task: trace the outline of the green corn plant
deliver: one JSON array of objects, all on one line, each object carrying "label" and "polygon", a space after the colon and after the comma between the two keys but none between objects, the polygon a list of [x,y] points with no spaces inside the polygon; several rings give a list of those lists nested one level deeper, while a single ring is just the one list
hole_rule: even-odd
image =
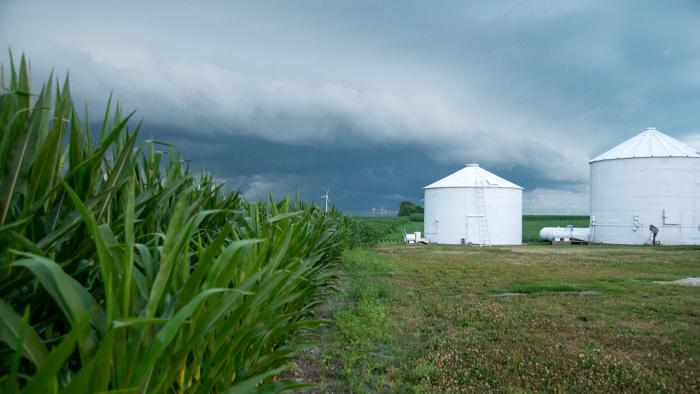
[{"label": "green corn plant", "polygon": [[163,142],[138,140],[141,126],[109,100],[98,130],[91,130],[88,112],[75,110],[67,78],[61,86],[51,75],[37,95],[32,95],[28,62],[22,57],[17,68],[10,54],[10,71],[0,70],[0,392],[75,392],[275,392],[301,387],[298,383],[276,378],[304,346],[298,333],[324,323],[313,317],[313,310],[334,281],[333,268],[342,253],[341,215],[336,211],[326,214],[297,200],[244,202],[237,192],[225,193],[212,175],[192,172],[175,148]]}]

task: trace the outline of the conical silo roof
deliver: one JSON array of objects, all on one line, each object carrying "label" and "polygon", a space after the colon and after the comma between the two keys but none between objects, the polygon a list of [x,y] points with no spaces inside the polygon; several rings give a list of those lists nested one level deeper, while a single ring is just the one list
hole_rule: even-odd
[{"label": "conical silo roof", "polygon": [[634,158],[673,157],[695,157],[700,158],[700,154],[692,147],[653,128],[647,128],[641,133],[635,136],[619,145],[592,159],[589,163],[606,160],[610,160]]},{"label": "conical silo roof", "polygon": [[423,189],[442,188],[478,187],[497,188],[512,188],[521,189],[523,188],[490,172],[484,169],[477,164],[469,164],[460,170],[425,187]]}]

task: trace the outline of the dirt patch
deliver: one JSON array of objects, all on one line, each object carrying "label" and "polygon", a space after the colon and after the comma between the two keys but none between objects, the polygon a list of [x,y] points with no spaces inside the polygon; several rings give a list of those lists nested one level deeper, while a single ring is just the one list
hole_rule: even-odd
[{"label": "dirt patch", "polygon": [[520,293],[506,292],[508,293],[503,293],[494,295],[494,297],[504,297],[521,296],[525,296],[528,294],[524,293]]},{"label": "dirt patch", "polygon": [[658,324],[655,320],[619,320],[618,324],[635,329],[651,331],[657,328]]},{"label": "dirt patch", "polygon": [[540,294],[548,294],[567,295],[590,296],[603,294],[601,292],[593,290],[586,290],[584,291],[553,291],[525,293],[523,292],[510,292],[502,293],[494,295],[494,297],[503,297],[520,296]]},{"label": "dirt patch", "polygon": [[694,277],[696,278],[690,277],[692,278],[686,278],[674,281],[655,281],[653,282],[657,284],[668,285],[692,286],[700,286],[700,278]]},{"label": "dirt patch", "polygon": [[603,294],[601,292],[593,290],[587,290],[585,291],[570,291],[558,292],[555,294],[569,295],[590,296]]},{"label": "dirt patch", "polygon": [[298,382],[318,382],[322,375],[322,371],[323,367],[321,362],[319,360],[321,356],[319,348],[313,348],[306,351],[301,355],[303,356],[292,363],[292,367],[283,373],[282,377],[289,379],[292,379]]}]

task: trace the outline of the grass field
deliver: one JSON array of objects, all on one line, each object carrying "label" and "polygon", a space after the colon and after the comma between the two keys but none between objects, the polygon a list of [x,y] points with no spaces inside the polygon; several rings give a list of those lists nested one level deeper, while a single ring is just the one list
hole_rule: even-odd
[{"label": "grass field", "polygon": [[590,221],[588,216],[576,216],[542,215],[524,215],[522,221],[523,227],[522,236],[524,242],[539,242],[539,231],[544,227],[565,227],[568,225],[572,225],[575,227],[589,227]]},{"label": "grass field", "polygon": [[334,321],[315,338],[321,345],[309,352],[309,360],[299,360],[295,378],[320,383],[313,391],[326,392],[475,392],[571,391],[698,392],[700,383],[700,288],[664,285],[653,282],[700,276],[700,249],[605,246],[554,246],[543,244],[504,248],[471,248],[425,245],[380,245],[371,249],[355,249],[346,256],[339,283],[340,293],[321,308],[320,315]]},{"label": "grass field", "polygon": [[[365,226],[365,231],[368,233],[367,238],[375,242],[386,243],[398,243],[402,242],[403,229],[409,233],[417,231],[424,231],[424,227],[423,222],[410,221],[408,217],[355,217],[352,219],[362,226]],[[536,215],[523,215],[523,242],[539,242],[539,231],[544,227],[565,227],[570,224],[576,227],[589,227],[589,216],[583,216]]]}]

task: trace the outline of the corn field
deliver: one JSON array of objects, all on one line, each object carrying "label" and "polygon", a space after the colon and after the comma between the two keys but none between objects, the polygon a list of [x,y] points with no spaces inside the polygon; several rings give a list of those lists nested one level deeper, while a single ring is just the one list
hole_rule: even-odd
[{"label": "corn field", "polygon": [[117,105],[108,103],[99,121],[92,120],[85,109],[75,109],[67,78],[61,84],[52,75],[37,93],[32,93],[29,68],[24,56],[16,65],[10,54],[9,65],[0,69],[0,306],[0,391],[5,393],[182,392],[276,392],[299,387],[298,383],[277,378],[304,346],[302,332],[324,322],[313,318],[312,310],[327,291],[343,246],[338,224],[344,221],[337,212],[327,213],[294,199],[248,203],[235,192],[226,194],[212,175],[193,172],[174,148],[161,142],[138,140],[141,127]]}]

